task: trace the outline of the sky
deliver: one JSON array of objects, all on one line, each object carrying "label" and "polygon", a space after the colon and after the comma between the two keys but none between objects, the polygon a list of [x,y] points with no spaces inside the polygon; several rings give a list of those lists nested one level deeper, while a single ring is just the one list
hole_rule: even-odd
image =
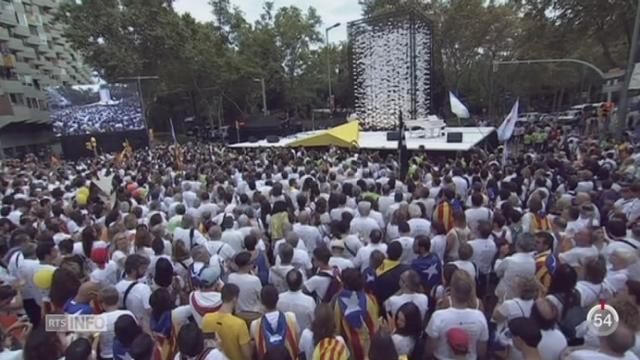
[{"label": "sky", "polygon": [[[361,18],[361,8],[357,0],[273,0],[276,8],[283,6],[287,6],[294,5],[304,10],[311,6],[315,7],[324,22],[321,32],[325,34],[323,29],[338,22],[342,24],[339,28],[332,30],[330,34],[330,41],[333,42],[345,41],[347,37],[346,23]],[[180,13],[188,12],[196,19],[200,21],[209,21],[213,19],[210,7],[207,0],[175,0],[174,5],[174,9]],[[262,11],[262,6],[265,0],[231,0],[232,5],[238,6],[244,13],[249,22],[253,23],[259,16]]]}]

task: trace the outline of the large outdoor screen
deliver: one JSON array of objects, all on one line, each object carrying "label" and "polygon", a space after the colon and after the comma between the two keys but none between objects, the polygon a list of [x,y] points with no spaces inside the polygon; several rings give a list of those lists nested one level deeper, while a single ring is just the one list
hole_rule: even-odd
[{"label": "large outdoor screen", "polygon": [[50,117],[54,132],[56,136],[68,136],[116,132],[145,129],[145,125],[140,103],[139,95],[135,83],[125,84],[79,85],[68,87],[54,87],[48,89],[48,97],[50,112]]}]

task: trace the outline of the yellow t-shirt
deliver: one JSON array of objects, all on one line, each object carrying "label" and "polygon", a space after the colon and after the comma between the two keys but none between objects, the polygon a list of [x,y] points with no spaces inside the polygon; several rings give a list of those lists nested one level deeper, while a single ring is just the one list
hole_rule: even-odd
[{"label": "yellow t-shirt", "polygon": [[243,355],[240,347],[250,342],[251,340],[247,326],[245,321],[231,314],[227,313],[216,312],[207,314],[203,318],[202,327],[203,333],[208,333],[215,332],[220,339],[222,348],[226,356],[232,359],[243,359]]}]

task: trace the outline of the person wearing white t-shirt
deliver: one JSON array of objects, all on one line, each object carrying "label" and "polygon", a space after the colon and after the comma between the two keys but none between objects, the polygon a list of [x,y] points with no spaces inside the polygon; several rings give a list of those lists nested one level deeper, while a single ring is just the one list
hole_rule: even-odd
[{"label": "person wearing white t-shirt", "polygon": [[625,324],[619,324],[615,331],[611,335],[600,337],[599,347],[595,349],[588,349],[588,348],[571,351],[564,359],[573,360],[636,360],[639,358],[630,351],[633,347],[635,343],[635,335]]},{"label": "person wearing white t-shirt", "polygon": [[565,263],[575,268],[580,266],[580,260],[587,257],[593,257],[598,255],[599,251],[593,244],[593,237],[590,230],[582,230],[574,235],[575,246],[569,250],[560,253],[558,257],[561,263]]},{"label": "person wearing white t-shirt", "polygon": [[149,286],[143,282],[143,277],[146,275],[149,264],[149,259],[139,254],[130,254],[125,261],[125,278],[121,280],[116,284],[116,288],[120,296],[120,304],[122,308],[131,311],[135,316],[139,324],[143,326],[148,326],[149,322],[149,317],[151,308],[149,304],[149,298],[151,294],[151,290]]},{"label": "person wearing white t-shirt", "polygon": [[205,246],[207,241],[207,240],[198,229],[195,228],[195,222],[194,218],[189,215],[184,215],[182,219],[181,225],[174,230],[173,234],[173,238],[174,242],[179,241],[183,241],[187,249],[190,249],[197,245]]},{"label": "person wearing white t-shirt", "polygon": [[307,279],[304,284],[304,292],[312,296],[319,302],[323,302],[323,301],[332,279],[335,275],[334,270],[329,264],[331,254],[330,250],[325,247],[317,247],[313,253],[313,262],[317,269],[316,274]]},{"label": "person wearing white t-shirt", "polygon": [[[293,256],[294,250],[288,243],[284,243],[284,244],[280,246],[278,255],[280,260],[280,264],[276,264],[269,269],[268,283],[273,285],[277,288],[279,292],[283,292],[288,289],[286,281],[286,277],[288,272],[296,268],[292,263]],[[305,271],[305,269],[300,269],[301,271]]]},{"label": "person wearing white t-shirt", "polygon": [[493,216],[492,211],[487,208],[483,206],[483,196],[479,193],[474,193],[471,198],[472,207],[466,210],[465,214],[467,221],[468,226],[471,232],[472,238],[476,238],[480,236],[479,230],[478,226],[481,221],[485,221],[491,224]]},{"label": "person wearing white t-shirt", "polygon": [[541,354],[539,350],[539,346],[542,340],[542,334],[541,330],[535,321],[526,317],[518,317],[508,322],[508,329],[512,336],[510,340],[510,358],[514,358],[513,353],[520,355],[525,359],[542,359]]},{"label": "person wearing white t-shirt", "polygon": [[221,239],[222,233],[221,228],[217,225],[212,225],[208,231],[208,240],[205,245],[211,256],[217,255],[222,262],[226,262],[231,261],[236,253],[234,249],[229,244],[222,241]]},{"label": "person wearing white t-shirt", "polygon": [[356,255],[353,259],[353,262],[356,268],[363,270],[369,267],[370,256],[373,251],[378,250],[382,252],[382,253],[386,253],[387,248],[387,244],[381,242],[383,237],[382,231],[376,229],[372,231],[369,236],[370,243],[359,249]]},{"label": "person wearing white t-shirt", "polygon": [[472,279],[476,280],[478,274],[477,268],[475,263],[471,261],[473,254],[473,248],[467,243],[463,243],[459,246],[458,253],[459,260],[451,261],[450,264],[454,264],[457,268],[467,272]]},{"label": "person wearing white t-shirt", "polygon": [[477,230],[479,237],[468,242],[469,246],[473,249],[471,260],[476,266],[480,277],[485,277],[491,273],[493,261],[497,252],[497,248],[495,242],[491,237],[492,232],[491,223],[483,220],[481,220],[477,226]]},{"label": "person wearing white t-shirt", "polygon": [[508,299],[513,297],[516,291],[516,279],[519,277],[530,277],[535,275],[535,259],[534,257],[535,243],[534,237],[530,234],[524,232],[516,241],[516,253],[510,256],[506,257],[506,247],[500,248],[500,257],[495,264],[495,271],[500,280],[495,292],[500,300]]},{"label": "person wearing white t-shirt", "polygon": [[[467,281],[452,281],[451,288],[451,307],[435,311],[432,315],[425,330],[428,336],[426,354],[432,354],[439,359],[468,359],[485,358],[487,351],[487,343],[489,336],[487,320],[481,310],[467,308],[467,304],[473,299],[473,285]],[[457,345],[456,349],[452,349],[451,343]]]},{"label": "person wearing white t-shirt", "polygon": [[295,313],[297,323],[300,329],[306,329],[310,327],[314,318],[314,309],[316,308],[316,304],[314,300],[311,296],[307,295],[302,292],[303,276],[300,271],[295,269],[289,271],[286,275],[287,291],[281,292],[278,299],[277,307],[278,311]]},{"label": "person wearing white t-shirt", "polygon": [[393,242],[399,242],[401,245],[403,250],[400,262],[406,265],[410,265],[416,256],[413,249],[414,238],[410,236],[410,228],[408,223],[404,221],[398,223],[398,229],[400,234],[399,238],[393,240]]},{"label": "person wearing white t-shirt", "polygon": [[135,316],[130,310],[121,310],[119,304],[119,294],[116,288],[110,286],[101,289],[98,295],[98,300],[104,312],[99,315],[103,320],[107,329],[99,334],[99,356],[104,359],[109,359],[113,358],[113,341],[115,336],[115,332],[114,328],[116,320],[122,315],[131,315],[135,320]]},{"label": "person wearing white t-shirt", "polygon": [[408,210],[411,218],[407,221],[409,225],[410,229],[410,234],[413,238],[419,235],[424,235],[429,236],[431,231],[431,222],[423,217],[422,211],[420,207],[416,204],[410,204]]},{"label": "person wearing white t-shirt", "polygon": [[310,221],[310,215],[307,209],[299,212],[298,218],[298,222],[293,225],[292,229],[300,238],[304,244],[309,253],[312,253],[317,246],[322,243],[322,236],[318,228],[313,226],[309,225]]},{"label": "person wearing white t-shirt", "polygon": [[235,256],[235,264],[238,269],[237,272],[229,274],[227,282],[237,285],[240,290],[240,295],[238,299],[237,309],[238,313],[256,314],[261,311],[259,296],[262,286],[260,279],[251,273],[252,268],[251,255],[248,251],[243,251]]},{"label": "person wearing white t-shirt", "polygon": [[604,282],[607,273],[606,262],[602,256],[598,256],[599,257],[585,258],[582,262],[583,266],[584,280],[578,281],[575,288],[580,294],[581,307],[585,308],[589,308],[603,299],[604,300],[608,299],[610,295]]},{"label": "person wearing white t-shirt", "polygon": [[339,240],[332,240],[330,243],[330,247],[332,252],[332,256],[329,261],[329,266],[337,268],[342,271],[348,268],[356,268],[352,261],[344,257],[345,247],[344,241],[337,239]]},{"label": "person wearing white t-shirt", "polygon": [[414,270],[406,270],[400,277],[400,291],[386,300],[384,304],[385,311],[393,317],[404,303],[410,302],[414,303],[420,311],[421,317],[424,320],[429,309],[429,302],[428,297],[424,294],[419,292],[421,287],[421,280],[419,274]]},{"label": "person wearing white t-shirt", "polygon": [[370,238],[370,233],[374,230],[380,230],[379,224],[375,219],[370,216],[371,208],[371,203],[367,201],[362,201],[358,203],[358,215],[351,220],[350,225],[350,233],[358,235],[361,240],[362,238],[365,242]]}]

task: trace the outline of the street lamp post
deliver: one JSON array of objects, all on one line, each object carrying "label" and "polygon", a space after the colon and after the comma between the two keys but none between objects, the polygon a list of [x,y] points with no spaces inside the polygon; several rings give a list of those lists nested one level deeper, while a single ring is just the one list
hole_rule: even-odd
[{"label": "street lamp post", "polygon": [[266,89],[265,82],[264,78],[256,78],[255,77],[254,82],[257,82],[261,84],[262,95],[263,107],[263,113],[266,117],[268,114],[267,104],[266,93]]},{"label": "street lamp post", "polygon": [[331,111],[332,103],[332,87],[331,72],[332,74],[331,65],[331,58],[329,50],[329,34],[330,30],[334,29],[340,26],[342,24],[338,22],[332,26],[328,27],[325,31],[326,39],[327,63],[328,71],[328,78],[329,100],[329,108]]}]

